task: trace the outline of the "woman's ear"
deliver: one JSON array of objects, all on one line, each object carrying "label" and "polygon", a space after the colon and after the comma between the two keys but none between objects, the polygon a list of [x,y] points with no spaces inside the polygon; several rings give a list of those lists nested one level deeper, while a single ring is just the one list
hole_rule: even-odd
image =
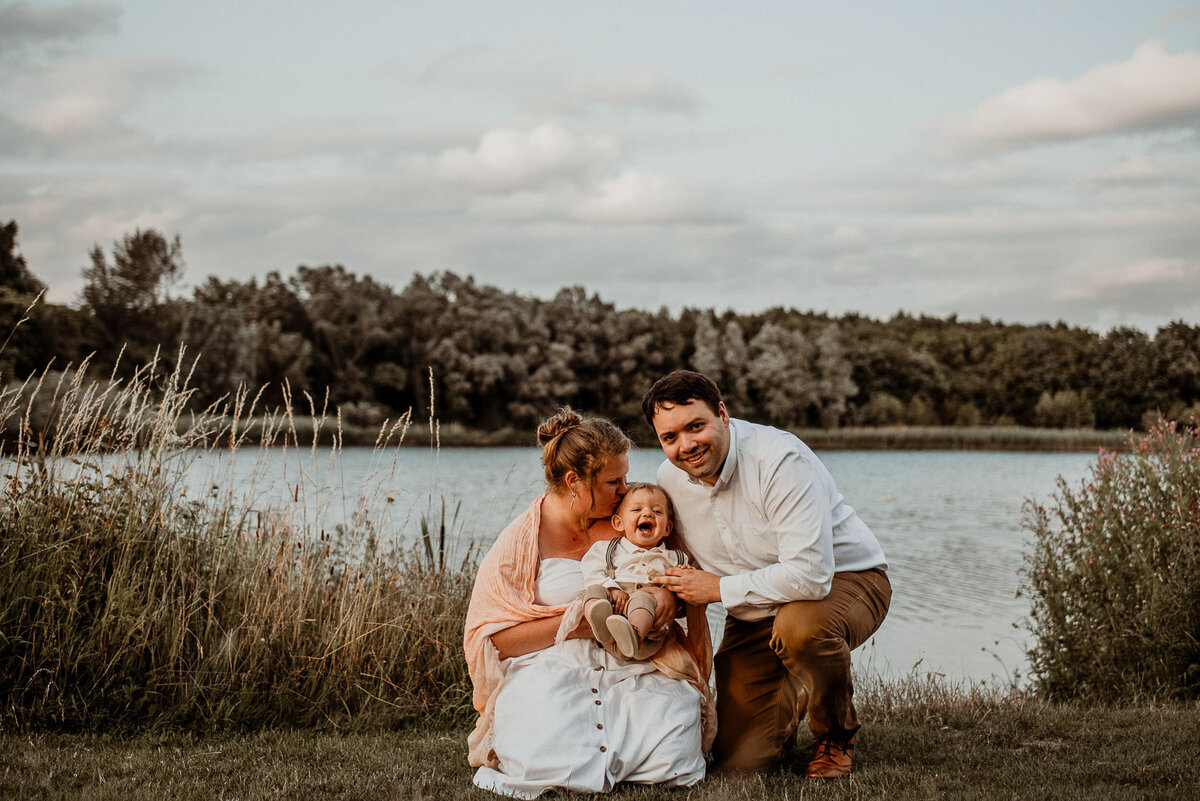
[{"label": "woman's ear", "polygon": [[568,471],[564,477],[564,482],[572,494],[573,495],[578,494],[583,484],[582,480],[578,474],[574,471]]}]

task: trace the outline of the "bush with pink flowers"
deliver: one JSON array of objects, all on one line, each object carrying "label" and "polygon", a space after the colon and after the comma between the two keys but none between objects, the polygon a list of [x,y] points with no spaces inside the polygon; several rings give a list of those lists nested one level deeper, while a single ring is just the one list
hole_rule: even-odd
[{"label": "bush with pink flowers", "polygon": [[1027,502],[1023,525],[1035,536],[1025,562],[1023,591],[1030,595],[1033,638],[1029,658],[1037,689],[1049,697],[1119,701],[1145,697],[1200,698],[1200,436],[1194,418],[1190,426],[1160,420],[1143,436],[1131,435],[1129,453],[1102,452],[1081,485],[1074,488],[1061,478],[1049,503]]}]

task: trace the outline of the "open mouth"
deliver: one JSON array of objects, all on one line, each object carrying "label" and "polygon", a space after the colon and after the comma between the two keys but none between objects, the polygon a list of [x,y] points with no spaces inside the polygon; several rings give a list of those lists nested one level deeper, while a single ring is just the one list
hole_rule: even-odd
[{"label": "open mouth", "polygon": [[637,529],[639,532],[648,533],[652,532],[654,528],[653,522],[646,521],[638,524]]}]

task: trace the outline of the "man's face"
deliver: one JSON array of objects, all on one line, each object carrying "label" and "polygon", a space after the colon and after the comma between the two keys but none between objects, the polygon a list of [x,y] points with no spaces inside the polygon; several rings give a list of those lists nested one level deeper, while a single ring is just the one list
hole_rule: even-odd
[{"label": "man's face", "polygon": [[720,404],[716,413],[703,401],[691,401],[683,404],[662,404],[656,407],[653,421],[656,434],[667,458],[674,464],[694,478],[708,485],[715,484],[728,453],[729,445],[729,419],[724,403]]}]

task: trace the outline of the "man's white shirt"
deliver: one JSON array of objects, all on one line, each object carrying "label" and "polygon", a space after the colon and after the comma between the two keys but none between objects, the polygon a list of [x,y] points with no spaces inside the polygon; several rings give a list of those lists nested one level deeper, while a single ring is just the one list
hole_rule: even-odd
[{"label": "man's white shirt", "polygon": [[822,599],[828,594],[834,572],[859,571],[888,565],[876,537],[843,498],[827,469],[805,443],[786,431],[731,418],[729,451],[716,484],[709,488],[666,460],[658,469],[658,481],[671,496],[676,512],[675,525],[700,568],[720,576],[721,601],[729,614],[748,621],[769,617],[782,604],[793,600]]}]

